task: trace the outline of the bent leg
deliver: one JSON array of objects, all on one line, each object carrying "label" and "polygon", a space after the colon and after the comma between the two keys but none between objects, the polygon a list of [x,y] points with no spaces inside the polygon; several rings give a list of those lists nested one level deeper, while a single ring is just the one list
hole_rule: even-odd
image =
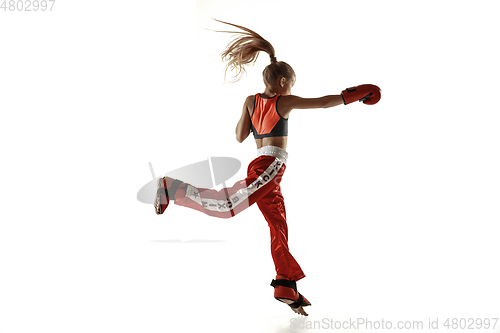
[{"label": "bent leg", "polygon": [[185,195],[179,199],[177,194],[175,204],[197,210],[211,216],[222,218],[229,218],[239,213],[259,200],[274,188],[276,182],[279,182],[285,169],[285,165],[277,158],[269,156],[260,156],[251,162],[247,171],[247,177],[243,180],[236,182],[232,187],[219,190],[199,188],[186,183]]}]

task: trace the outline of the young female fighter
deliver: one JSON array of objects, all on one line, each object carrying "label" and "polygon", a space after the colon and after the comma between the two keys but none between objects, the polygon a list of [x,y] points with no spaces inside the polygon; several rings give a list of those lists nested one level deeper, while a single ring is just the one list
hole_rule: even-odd
[{"label": "young female fighter", "polygon": [[257,156],[248,167],[246,179],[239,181],[230,188],[219,190],[197,188],[189,184],[168,177],[160,178],[154,204],[156,213],[162,215],[171,200],[175,200],[175,204],[191,208],[212,216],[222,218],[231,218],[256,202],[270,228],[271,240],[271,252],[277,275],[271,284],[274,288],[274,298],[287,304],[297,313],[308,316],[303,307],[312,304],[297,291],[296,282],[306,276],[288,249],[288,238],[285,207],[280,187],[280,183],[285,170],[288,156],[286,149],[288,132],[287,127],[289,114],[294,109],[327,108],[360,100],[367,104],[376,104],[381,96],[379,87],[372,85],[362,85],[344,90],[340,95],[331,95],[318,98],[303,98],[291,95],[291,89],[295,82],[296,76],[291,66],[276,59],[274,47],[259,35],[251,30],[241,26],[219,21],[241,29],[241,32],[223,31],[238,34],[222,54],[222,58],[228,62],[226,69],[236,70],[236,82],[245,71],[243,66],[254,63],[260,51],[266,52],[270,57],[271,63],[262,71],[265,87],[264,92],[249,96],[245,100],[241,117],[236,127],[236,140],[242,143],[252,131],[257,147]]}]

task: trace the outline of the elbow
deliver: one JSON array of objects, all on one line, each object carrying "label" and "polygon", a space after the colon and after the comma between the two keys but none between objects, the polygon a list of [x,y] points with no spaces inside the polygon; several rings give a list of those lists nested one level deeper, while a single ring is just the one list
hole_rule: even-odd
[{"label": "elbow", "polygon": [[242,143],[246,138],[247,137],[242,135],[238,133],[236,135],[236,140],[240,143]]},{"label": "elbow", "polygon": [[241,143],[248,137],[251,132],[250,126],[242,125],[244,126],[239,126],[237,127],[235,132],[236,136],[236,140],[240,143]]},{"label": "elbow", "polygon": [[249,135],[250,131],[245,132],[236,130],[236,140],[240,143],[242,143]]}]

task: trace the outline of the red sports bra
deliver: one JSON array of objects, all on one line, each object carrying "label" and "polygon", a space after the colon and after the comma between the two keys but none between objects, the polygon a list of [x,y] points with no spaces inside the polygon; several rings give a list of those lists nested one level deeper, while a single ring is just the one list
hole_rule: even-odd
[{"label": "red sports bra", "polygon": [[252,131],[255,139],[259,139],[267,137],[271,137],[288,136],[288,118],[283,118],[279,113],[277,109],[277,102],[281,95],[277,95],[271,98],[262,97],[261,94],[256,94],[255,97],[254,107],[251,116]]}]

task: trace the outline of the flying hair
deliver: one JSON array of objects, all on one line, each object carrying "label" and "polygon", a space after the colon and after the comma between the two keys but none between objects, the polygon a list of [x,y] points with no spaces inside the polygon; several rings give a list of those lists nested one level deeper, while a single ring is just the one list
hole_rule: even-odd
[{"label": "flying hair", "polygon": [[270,56],[271,64],[266,67],[263,73],[264,82],[269,85],[281,76],[286,78],[295,80],[295,74],[290,66],[286,63],[277,61],[274,48],[270,43],[257,33],[245,27],[214,19],[215,21],[235,27],[243,31],[216,31],[220,32],[235,34],[234,38],[230,41],[225,51],[221,55],[222,60],[227,62],[224,77],[226,78],[228,70],[236,72],[232,82],[238,82],[246,72],[244,65],[254,65],[261,51],[265,52]]}]

